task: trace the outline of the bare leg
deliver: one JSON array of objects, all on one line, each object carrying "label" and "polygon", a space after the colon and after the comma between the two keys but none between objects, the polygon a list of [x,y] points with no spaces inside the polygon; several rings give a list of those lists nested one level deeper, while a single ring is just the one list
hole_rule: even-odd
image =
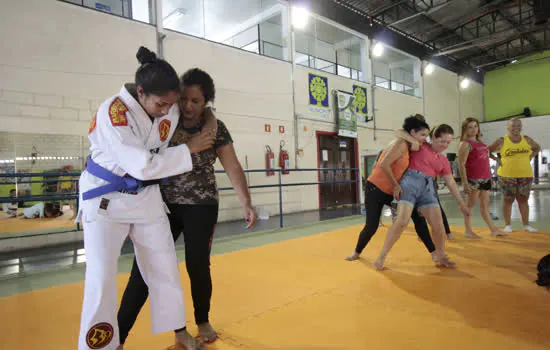
[{"label": "bare leg", "polygon": [[529,212],[528,197],[521,196],[517,195],[517,201],[522,220],[523,225],[525,226],[529,225]]},{"label": "bare leg", "polygon": [[515,197],[508,196],[504,196],[503,201],[503,214],[506,227],[511,225],[511,212],[513,203],[515,199]]},{"label": "bare leg", "polygon": [[435,254],[438,260],[438,265],[445,267],[455,267],[455,263],[450,261],[445,252],[445,229],[439,205],[434,207],[426,207],[421,210],[421,214],[425,217],[429,224],[431,228],[432,237],[434,244],[436,248]]},{"label": "bare leg", "polygon": [[373,263],[374,267],[378,270],[382,270],[388,253],[399,238],[402,232],[409,222],[412,213],[413,207],[406,204],[399,203],[397,209],[397,216],[395,221],[389,229],[382,249],[377,260]]},{"label": "bare leg", "polygon": [[491,231],[491,236],[508,236],[498,229],[494,224],[491,218],[489,210],[490,196],[490,191],[480,191],[480,213],[482,217],[488,226]]},{"label": "bare leg", "polygon": [[[477,238],[475,239],[481,238],[480,236],[474,233],[471,224],[471,216],[464,216],[464,220],[466,229],[465,236],[469,238]],[[477,201],[480,196],[480,191],[476,190],[471,190],[469,194],[468,193],[467,204],[470,209],[471,209],[475,207]]]}]

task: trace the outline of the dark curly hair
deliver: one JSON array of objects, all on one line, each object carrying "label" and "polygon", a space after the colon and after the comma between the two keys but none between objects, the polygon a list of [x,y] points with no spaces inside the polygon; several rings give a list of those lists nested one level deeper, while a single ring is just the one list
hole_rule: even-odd
[{"label": "dark curly hair", "polygon": [[180,82],[177,74],[173,67],[167,62],[157,57],[155,53],[142,46],[139,49],[136,55],[140,65],[135,74],[135,80],[136,86],[141,86],[145,95],[154,95],[161,96],[170,92],[179,92],[179,88]]},{"label": "dark curly hair", "polygon": [[[403,123],[402,128],[409,133],[414,130],[415,131],[419,131],[425,129],[429,130],[430,128],[423,118],[420,114],[410,116],[405,119]],[[418,116],[422,117],[422,119],[418,117]]]},{"label": "dark curly hair", "polygon": [[210,75],[204,71],[198,68],[192,68],[185,72],[181,77],[181,84],[182,88],[195,85],[199,86],[204,96],[206,102],[212,101],[215,99],[215,95],[216,91],[214,82]]}]

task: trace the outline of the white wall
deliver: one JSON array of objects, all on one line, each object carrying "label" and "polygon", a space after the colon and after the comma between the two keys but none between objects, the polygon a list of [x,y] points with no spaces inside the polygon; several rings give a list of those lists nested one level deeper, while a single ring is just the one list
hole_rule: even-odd
[{"label": "white wall", "polygon": [[[14,1],[0,13],[0,32],[3,37],[0,58],[0,131],[19,133],[86,135],[91,116],[101,101],[118,92],[124,82],[132,81],[137,64],[135,54],[140,44],[155,50],[156,42],[155,28],[151,26],[57,1],[26,0]],[[234,139],[238,157],[244,168],[257,169],[265,168],[265,146],[269,145],[278,157],[280,141],[284,141],[290,155],[291,167],[296,167],[294,155],[293,104],[290,63],[265,57],[173,32],[168,32],[164,44],[164,56],[181,73],[192,67],[199,67],[209,72],[216,82],[217,93],[216,104],[218,117],[226,123]],[[359,153],[383,149],[393,138],[393,130],[399,128],[406,115],[423,111],[422,99],[376,87],[374,96],[366,96],[370,100],[375,99],[376,131],[373,122],[359,126]],[[316,120],[309,111],[308,73],[313,72],[327,76],[330,90],[352,91],[353,80],[299,66],[296,69],[296,111],[300,118],[297,129],[300,147],[303,151],[298,158],[299,168],[317,168],[317,148],[316,131],[336,132],[335,118],[332,112],[328,120]],[[430,124],[445,122],[458,127],[458,91],[456,87],[456,75],[437,68],[433,75],[425,78],[425,100],[426,114]],[[290,187],[284,192],[285,212],[313,209],[318,207],[317,185],[302,188]],[[241,215],[237,197],[231,192],[222,192],[220,220],[235,219]],[[275,189],[252,190],[254,204],[267,207],[274,214],[278,213],[278,195]],[[248,175],[250,185],[276,184],[277,177],[267,177],[263,172]],[[462,94],[461,106],[464,111],[470,105],[473,113],[479,109],[476,92]],[[302,172],[284,176],[284,182],[317,181],[317,174]],[[219,187],[230,186],[226,176],[221,174],[218,178]],[[17,40],[9,32],[18,27]],[[271,125],[271,132],[264,132],[265,124]],[[285,133],[278,133],[279,126],[285,127]],[[333,104],[332,95],[328,103]]]},{"label": "white wall", "polygon": [[[522,133],[531,137],[540,145],[542,149],[550,149],[550,138],[547,137],[550,132],[550,115],[544,115],[546,116],[541,116],[526,118],[522,118]],[[505,120],[501,121],[497,121],[482,123],[480,126],[484,142],[490,143],[503,136],[507,133],[507,125],[508,121]]]},{"label": "white wall", "polygon": [[418,113],[422,114],[422,99],[417,97],[395,92],[381,88],[375,88],[374,93],[374,103],[376,123],[376,127],[382,129],[388,129],[395,130],[401,128],[402,123],[405,118],[412,114]]},{"label": "white wall", "polygon": [[483,85],[476,82],[471,81],[469,87],[465,89],[459,89],[460,93],[460,109],[461,121],[469,117],[473,117],[477,119],[481,122],[484,120],[483,92]]},{"label": "white wall", "polygon": [[155,29],[151,26],[58,1],[28,0],[10,2],[10,6],[4,6],[0,14],[0,32],[2,37],[0,49],[0,118],[3,131],[20,132],[34,131],[44,133],[86,135],[91,117],[101,101],[118,92],[123,82],[132,81],[137,64],[135,54],[140,44],[154,49],[156,44]]},{"label": "white wall", "polygon": [[439,67],[435,66],[434,72],[430,75],[424,74],[424,108],[426,120],[431,127],[443,123],[450,125],[455,130],[455,141],[449,147],[447,152],[457,153],[458,143],[456,139],[460,136],[460,123],[458,103],[459,103],[459,92],[456,74]]}]

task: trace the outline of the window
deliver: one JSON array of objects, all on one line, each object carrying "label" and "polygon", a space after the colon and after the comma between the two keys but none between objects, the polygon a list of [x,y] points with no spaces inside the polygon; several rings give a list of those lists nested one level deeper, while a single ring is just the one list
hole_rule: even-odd
[{"label": "window", "polygon": [[295,35],[296,63],[300,65],[317,69],[351,79],[361,80],[367,74],[362,74],[361,59],[361,49],[365,44],[365,40],[339,28],[333,26],[319,19],[310,18],[308,25],[303,30],[296,30]]},{"label": "window", "polygon": [[413,96],[420,97],[420,75],[414,73],[421,68],[419,59],[409,56],[389,47],[385,47],[384,53],[379,57],[373,57],[373,63],[375,79],[375,85],[381,87]]},{"label": "window", "polygon": [[63,1],[94,9],[100,11],[124,17],[142,22],[154,24],[155,22],[153,17],[152,4],[152,0],[61,0]]},{"label": "window", "polygon": [[[164,23],[165,28],[213,41],[271,57],[288,60],[289,55],[284,38],[288,36],[288,28],[282,24],[287,22],[287,7],[276,0],[163,0]],[[256,41],[258,45],[249,46]]]},{"label": "window", "polygon": [[256,53],[258,54],[260,53],[259,49],[259,45],[258,41],[255,41],[245,46],[241,47],[243,50]]},{"label": "window", "polygon": [[375,86],[387,89],[390,89],[390,84],[389,80],[387,80],[381,77],[375,76]]},{"label": "window", "polygon": [[351,73],[352,73],[350,68],[340,65],[338,65],[337,68],[338,75],[349,78],[351,78]]}]

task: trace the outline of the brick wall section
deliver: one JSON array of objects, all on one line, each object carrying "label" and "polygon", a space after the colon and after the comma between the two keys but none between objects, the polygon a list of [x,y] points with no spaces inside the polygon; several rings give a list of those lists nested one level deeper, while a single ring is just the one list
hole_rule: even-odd
[{"label": "brick wall section", "polygon": [[38,94],[7,90],[0,90],[0,116],[13,117],[23,117],[57,120],[90,121],[93,115],[101,102],[97,100],[66,96],[61,96]]}]

